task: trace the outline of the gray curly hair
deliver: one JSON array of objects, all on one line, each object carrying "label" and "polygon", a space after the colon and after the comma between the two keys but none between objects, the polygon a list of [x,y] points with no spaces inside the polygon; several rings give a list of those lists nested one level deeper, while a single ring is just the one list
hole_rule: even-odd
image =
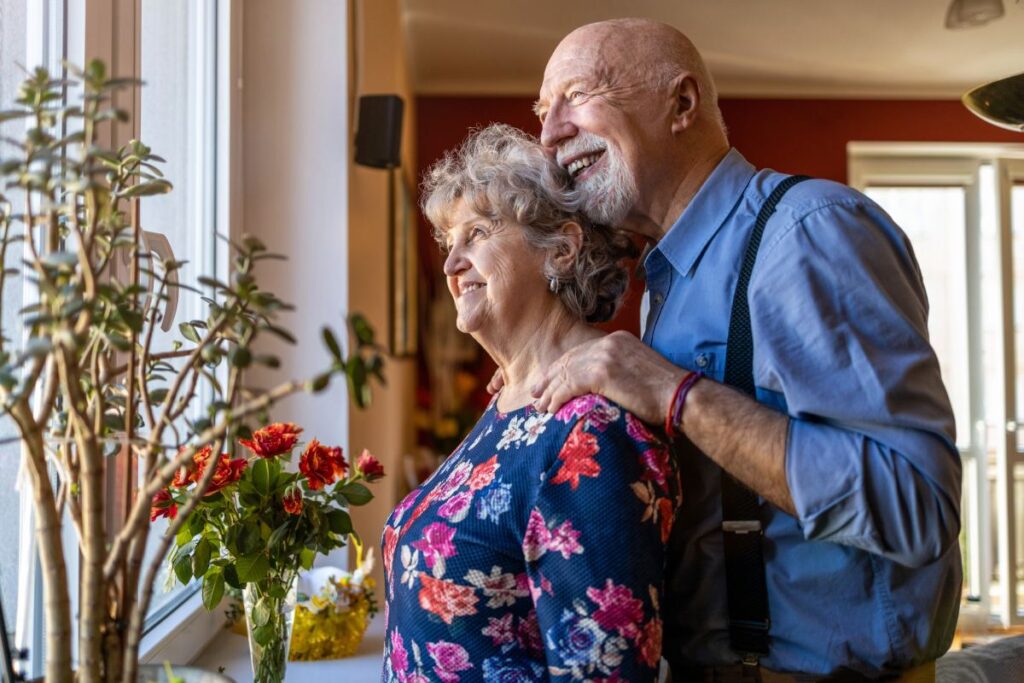
[{"label": "gray curly hair", "polygon": [[[557,281],[557,295],[569,311],[580,319],[590,323],[611,320],[622,301],[628,284],[628,272],[621,262],[624,258],[636,256],[636,249],[624,232],[590,222],[581,212],[580,198],[570,185],[568,177],[546,154],[536,138],[510,125],[492,124],[472,132],[457,150],[450,151],[426,172],[421,187],[421,209],[433,227],[433,236],[444,248],[446,235],[451,226],[451,214],[460,199],[466,201],[475,212],[495,222],[511,222],[522,226],[527,243],[545,254],[544,275]],[[582,225],[582,241],[574,264],[560,270],[554,263],[554,257],[573,249],[572,237],[560,230],[570,220]]]}]

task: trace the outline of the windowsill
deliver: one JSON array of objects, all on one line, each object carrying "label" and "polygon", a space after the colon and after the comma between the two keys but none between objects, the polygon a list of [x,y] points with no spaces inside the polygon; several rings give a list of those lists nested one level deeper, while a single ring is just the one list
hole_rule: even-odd
[{"label": "windowsill", "polygon": [[[379,681],[381,677],[384,639],[384,624],[383,615],[379,615],[372,620],[365,636],[356,654],[344,659],[309,662],[289,662],[285,680],[306,683],[331,682],[342,680],[366,682]],[[239,683],[248,683],[252,681],[247,639],[226,629],[219,632],[197,658],[190,663],[195,666],[216,672],[223,666],[223,673]]]}]

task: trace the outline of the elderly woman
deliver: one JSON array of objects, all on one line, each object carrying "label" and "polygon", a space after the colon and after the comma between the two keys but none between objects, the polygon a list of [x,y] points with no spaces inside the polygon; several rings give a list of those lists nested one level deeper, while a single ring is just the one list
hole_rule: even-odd
[{"label": "elderly woman", "polygon": [[430,170],[424,184],[423,208],[447,254],[444,270],[456,308],[458,329],[476,339],[503,371],[505,385],[464,441],[431,478],[407,497],[390,516],[383,535],[387,628],[383,680],[406,683],[476,681],[656,680],[661,648],[660,597],[663,585],[665,545],[678,501],[678,482],[665,445],[631,414],[600,396],[579,397],[555,414],[538,413],[530,403],[529,388],[545,367],[573,346],[603,334],[589,324],[611,318],[624,294],[628,276],[620,262],[632,249],[625,238],[607,228],[588,224],[575,210],[572,191],[535,139],[511,127],[494,125],[477,132]]}]

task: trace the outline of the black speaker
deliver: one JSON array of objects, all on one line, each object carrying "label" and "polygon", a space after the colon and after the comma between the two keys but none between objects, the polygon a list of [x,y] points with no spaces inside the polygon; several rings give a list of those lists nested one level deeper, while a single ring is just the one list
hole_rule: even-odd
[{"label": "black speaker", "polygon": [[394,168],[400,166],[402,122],[404,103],[399,95],[388,94],[384,95],[368,95],[359,97],[359,110],[358,127],[355,140],[355,160],[357,164],[378,168]]}]

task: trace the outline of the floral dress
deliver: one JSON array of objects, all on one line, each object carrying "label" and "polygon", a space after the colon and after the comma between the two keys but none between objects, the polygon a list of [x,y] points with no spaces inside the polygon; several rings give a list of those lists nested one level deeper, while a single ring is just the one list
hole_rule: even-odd
[{"label": "floral dress", "polygon": [[530,407],[502,414],[493,401],[473,430],[433,476],[399,503],[386,524],[382,540],[386,598],[386,638],[382,681],[406,683],[492,681],[656,681],[663,632],[659,609],[663,587],[665,546],[679,499],[679,481],[667,448],[639,419],[603,397],[591,395],[572,400],[556,414],[538,413]]}]

